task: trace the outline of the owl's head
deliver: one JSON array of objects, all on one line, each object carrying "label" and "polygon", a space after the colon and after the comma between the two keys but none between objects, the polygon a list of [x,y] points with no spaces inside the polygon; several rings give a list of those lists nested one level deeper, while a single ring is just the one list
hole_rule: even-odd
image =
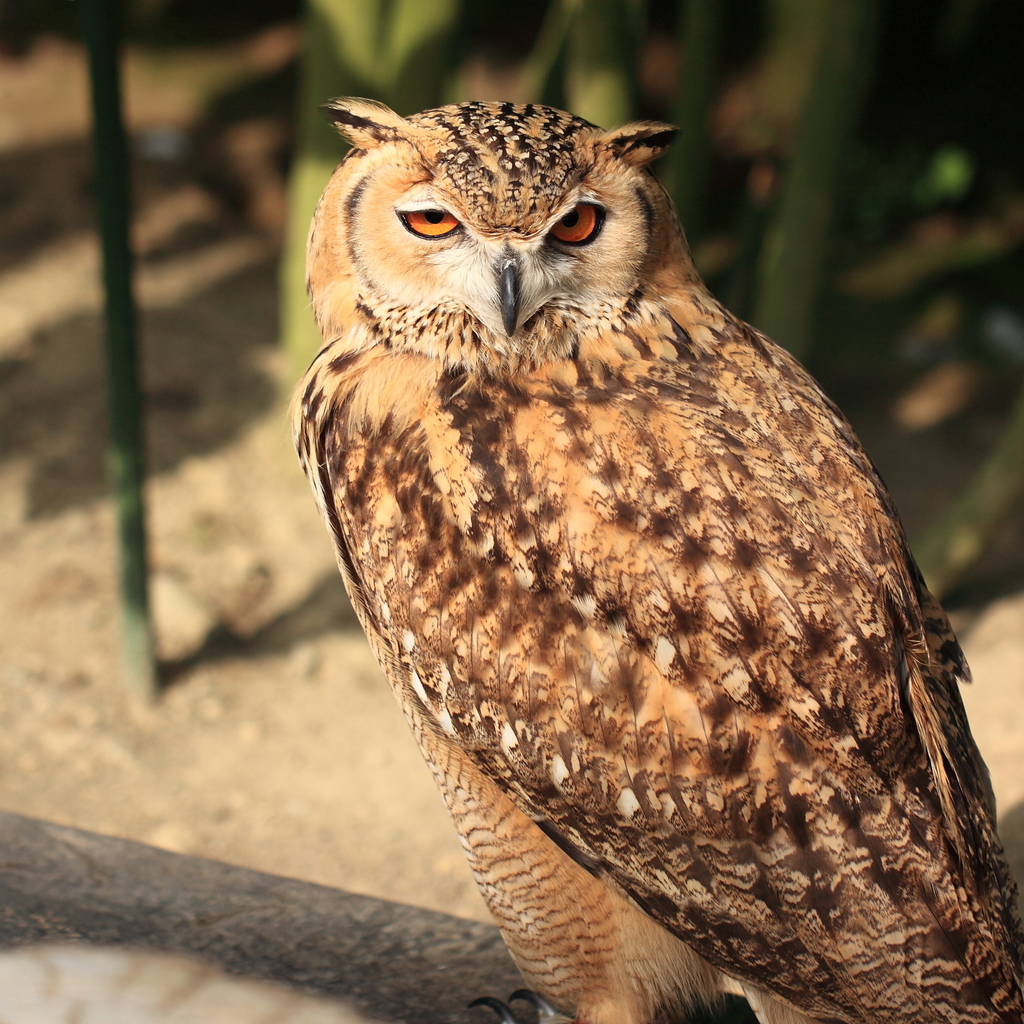
[{"label": "owl's head", "polygon": [[563,325],[580,315],[619,305],[666,266],[689,266],[681,233],[667,197],[646,166],[665,150],[677,130],[663,123],[637,122],[608,132],[564,112],[540,105],[472,102],[438,108],[405,119],[383,105],[364,99],[339,99],[327,105],[328,116],[354,146],[335,173],[320,202],[310,235],[309,282],[317,321],[328,338],[342,330],[355,311],[372,309],[375,322],[395,338],[419,337],[432,328],[462,335],[469,330],[483,347],[528,344],[553,316]]}]

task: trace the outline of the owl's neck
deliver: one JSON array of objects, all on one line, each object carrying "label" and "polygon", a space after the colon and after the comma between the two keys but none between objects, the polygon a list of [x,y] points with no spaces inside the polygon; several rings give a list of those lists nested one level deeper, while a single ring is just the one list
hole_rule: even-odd
[{"label": "owl's neck", "polygon": [[350,301],[317,310],[323,336],[336,354],[351,354],[375,348],[427,358],[441,372],[510,376],[577,359],[581,353],[604,352],[604,359],[659,358],[657,338],[669,318],[686,332],[705,327],[715,334],[734,321],[700,285],[689,280],[684,287],[650,293],[638,286],[620,300],[589,304],[588,309],[566,303],[551,303],[541,308],[510,337],[494,331],[456,300],[443,298],[429,306],[412,307],[383,299],[365,291],[353,292]]},{"label": "owl's neck", "polygon": [[643,372],[643,363],[685,361],[706,375],[715,373],[715,365],[750,347],[750,330],[730,316],[702,287],[671,294],[644,295],[636,289],[623,303],[590,310],[547,309],[510,339],[493,335],[467,312],[440,304],[433,310],[415,313],[404,308],[353,301],[346,316],[333,320],[319,319],[327,341],[294,394],[296,422],[311,422],[318,428],[334,414],[342,432],[377,434],[415,427],[441,400],[478,382],[505,382],[511,391],[524,394],[537,387],[601,389]]}]

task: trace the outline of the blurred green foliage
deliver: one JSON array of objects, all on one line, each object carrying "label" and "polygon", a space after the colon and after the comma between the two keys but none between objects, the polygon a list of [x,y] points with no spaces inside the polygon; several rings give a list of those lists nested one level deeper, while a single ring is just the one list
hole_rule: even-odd
[{"label": "blurred green foliage", "polygon": [[[1024,94],[1019,55],[1024,38],[1024,5],[1018,0],[521,0],[304,0],[125,0],[128,38],[140,45],[169,48],[240,38],[276,21],[302,19],[304,40],[297,74],[278,74],[262,93],[249,86],[245,101],[293,108],[289,216],[282,275],[282,332],[297,374],[318,346],[303,285],[304,240],[313,203],[344,147],[316,110],[338,94],[373,95],[404,113],[463,98],[534,100],[562,106],[605,126],[637,117],[676,121],[683,128],[674,151],[656,168],[677,203],[695,258],[713,291],[737,312],[797,351],[831,390],[852,386],[850,382],[909,381],[932,359],[970,359],[997,370],[1002,379],[1019,379],[1024,353],[989,330],[994,310],[1008,323],[1024,317],[1024,134],[1019,127]],[[0,11],[0,46],[18,53],[41,31],[77,32],[72,0],[10,0]],[[962,314],[945,337],[914,343],[915,325],[941,296],[953,296]],[[210,97],[211,114],[244,106],[239,95]],[[926,550],[942,549],[933,533]]]},{"label": "blurred green foliage", "polygon": [[975,167],[972,156],[960,146],[946,145],[939,148],[932,157],[923,175],[912,184],[911,195],[921,209],[928,209],[947,203],[956,204],[968,193],[974,177]]},{"label": "blurred green foliage", "polygon": [[341,140],[318,111],[323,102],[338,95],[356,95],[376,98],[407,114],[439,104],[449,69],[459,0],[308,0],[303,21],[303,41],[297,122],[298,138],[289,181],[289,215],[286,244],[281,270],[281,327],[294,371],[300,374],[319,347],[319,335],[310,313],[305,286],[305,254],[308,225],[321,192],[344,151]]},{"label": "blurred green foliage", "polygon": [[766,231],[758,258],[755,300],[752,323],[801,358],[811,349],[817,301],[827,272],[828,241],[835,214],[836,195],[843,158],[848,150],[851,130],[861,106],[862,94],[874,64],[878,7],[877,0],[773,0],[781,15],[795,8],[810,31],[813,46],[807,49],[805,85],[794,120],[793,138],[777,209]]}]

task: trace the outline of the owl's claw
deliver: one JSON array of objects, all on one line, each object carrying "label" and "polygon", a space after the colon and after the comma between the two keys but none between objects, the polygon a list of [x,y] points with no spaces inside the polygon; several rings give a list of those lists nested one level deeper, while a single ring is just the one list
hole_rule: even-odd
[{"label": "owl's claw", "polygon": [[498,1015],[503,1024],[521,1024],[512,1012],[509,1006],[505,1003],[493,997],[485,996],[473,1000],[467,1007],[472,1008],[479,1006],[486,1006],[494,1010]]},{"label": "owl's claw", "polygon": [[512,993],[507,1001],[510,1003],[518,999],[527,1001],[534,1005],[538,1012],[540,1022],[552,1021],[559,1016],[559,1012],[543,997],[537,993],[526,989],[519,989]]},{"label": "owl's claw", "polygon": [[567,1020],[546,999],[531,990],[518,989],[509,996],[507,1003],[488,996],[477,998],[469,1004],[469,1008],[480,1006],[487,1006],[495,1011],[503,1024],[521,1024],[512,1011],[508,1004],[519,999],[530,1002],[538,1011],[539,1019],[539,1024],[553,1024],[553,1022]]}]

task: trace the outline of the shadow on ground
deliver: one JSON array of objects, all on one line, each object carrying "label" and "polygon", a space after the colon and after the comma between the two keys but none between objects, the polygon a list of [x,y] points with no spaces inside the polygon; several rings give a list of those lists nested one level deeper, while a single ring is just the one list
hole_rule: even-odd
[{"label": "shadow on ground", "polygon": [[[141,319],[141,345],[146,413],[145,430],[149,473],[168,471],[190,456],[207,453],[223,445],[270,408],[277,392],[265,363],[276,341],[275,266],[270,263],[223,281],[179,307],[148,312]],[[107,440],[106,382],[101,317],[80,315],[36,336],[31,357],[0,362],[0,432],[3,460],[26,456],[31,462],[27,511],[30,518],[47,516],[106,494],[104,463]]]},{"label": "shadow on ground", "polygon": [[258,658],[266,655],[285,654],[299,644],[332,631],[345,630],[361,631],[339,573],[332,572],[323,576],[300,602],[283,612],[250,636],[241,635],[224,625],[217,626],[197,651],[185,658],[162,663],[159,668],[161,686],[167,687],[200,666],[231,658]]},{"label": "shadow on ground", "polygon": [[58,142],[4,153],[0,158],[0,236],[5,240],[0,252],[0,271],[12,268],[62,236],[94,229],[96,217],[92,191],[94,177],[91,149],[87,139]]}]

